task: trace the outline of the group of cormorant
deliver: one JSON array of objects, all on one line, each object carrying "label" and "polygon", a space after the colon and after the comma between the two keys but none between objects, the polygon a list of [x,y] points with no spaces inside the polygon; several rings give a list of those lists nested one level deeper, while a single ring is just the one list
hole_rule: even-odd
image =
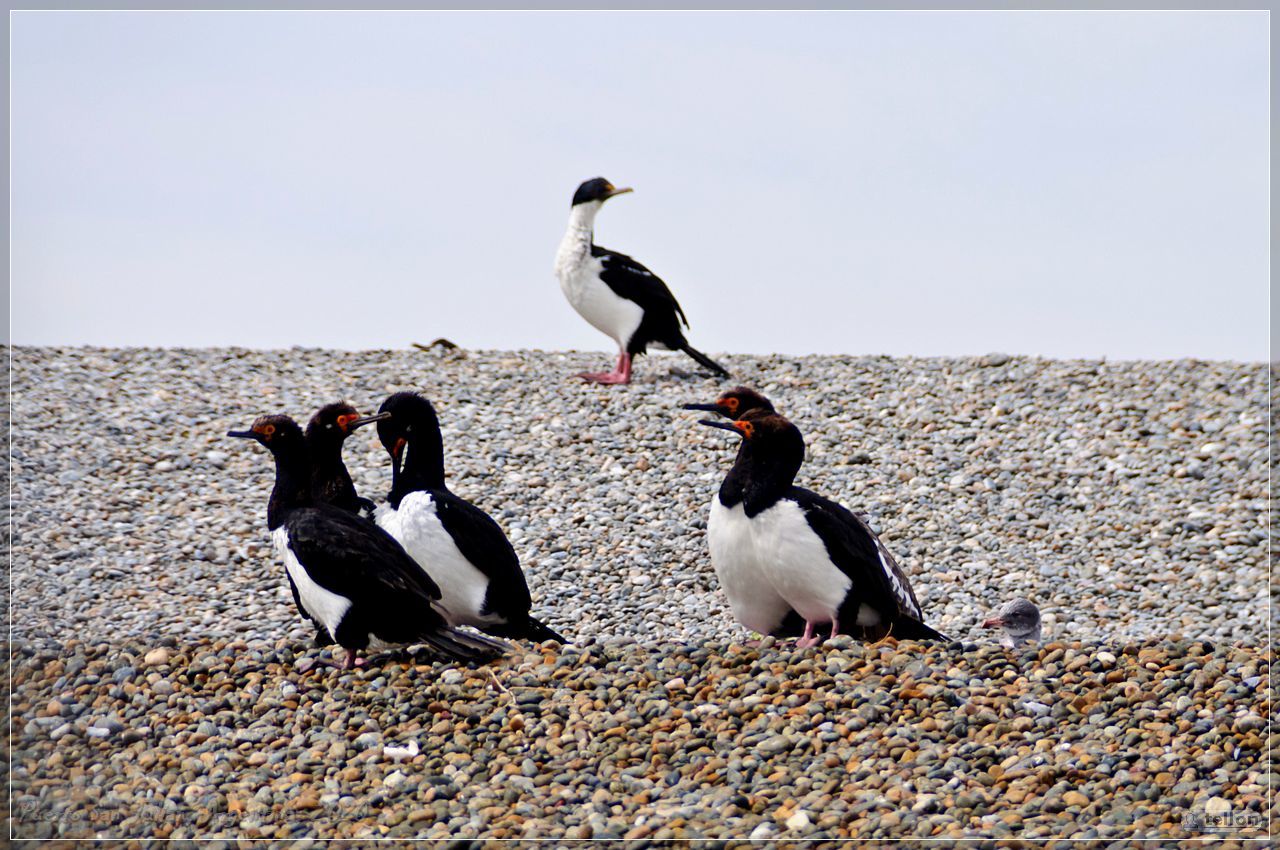
[{"label": "group of cormorant", "polygon": [[[516,552],[493,518],[446,488],[440,422],[430,401],[415,392],[398,392],[384,400],[376,415],[364,416],[344,401],[316,411],[305,431],[287,415],[262,416],[247,430],[229,432],[229,436],[256,440],[274,456],[277,477],[268,503],[268,524],[300,614],[315,624],[317,645],[339,644],[345,651],[344,668],[360,664],[359,652],[398,645],[427,644],[446,657],[467,661],[489,660],[508,648],[502,638],[566,641],[530,613],[532,601]],[[870,641],[887,637],[948,640],[928,625],[906,574],[867,523],[842,505],[794,484],[806,453],[802,433],[760,393],[741,385],[708,402],[684,406],[718,415],[699,424],[731,432],[740,438],[736,458],[712,502],[707,532],[712,564],[736,620],[755,633],[791,638],[804,648],[841,633]],[[617,341],[620,353],[614,371],[578,376],[603,385],[629,383],[633,358],[651,346],[682,351],[721,378],[728,370],[690,345],[682,332],[688,321],[667,285],[638,261],[594,244],[593,222],[605,199],[631,191],[596,177],[581,184],[573,197],[569,225],[556,257],[555,270],[568,301],[588,322]],[[373,422],[392,465],[388,500],[380,506],[358,495],[342,460],[342,444],[355,429]],[[982,625],[1003,627],[1008,646],[1039,640],[1039,612],[1027,600],[1015,600]]]}]

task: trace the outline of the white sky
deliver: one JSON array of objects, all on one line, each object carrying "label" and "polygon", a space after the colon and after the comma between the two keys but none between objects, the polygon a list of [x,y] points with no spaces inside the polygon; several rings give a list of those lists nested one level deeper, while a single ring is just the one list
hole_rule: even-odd
[{"label": "white sky", "polygon": [[971,354],[996,350],[1053,356],[1267,358],[1268,319],[1268,20],[1265,13],[510,13],[68,13],[14,13],[12,20],[12,325],[17,344],[387,348],[444,336],[470,348],[612,349],[564,300],[550,268],[576,183],[600,174],[637,192],[608,202],[597,223],[597,242],[633,255],[667,280],[691,319],[690,342],[708,352]]}]

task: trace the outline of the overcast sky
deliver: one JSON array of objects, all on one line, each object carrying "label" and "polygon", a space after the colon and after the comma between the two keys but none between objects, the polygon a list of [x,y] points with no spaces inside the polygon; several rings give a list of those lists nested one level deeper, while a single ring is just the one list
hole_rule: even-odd
[{"label": "overcast sky", "polygon": [[1264,13],[87,13],[14,13],[12,20],[12,330],[18,344],[388,348],[445,336],[466,347],[611,350],[613,344],[578,317],[562,296],[551,268],[576,183],[599,174],[637,191],[608,202],[597,222],[597,242],[635,256],[667,281],[689,314],[691,343],[709,352],[964,354],[1004,351],[1053,356],[1266,359],[1268,326],[1268,22]]}]

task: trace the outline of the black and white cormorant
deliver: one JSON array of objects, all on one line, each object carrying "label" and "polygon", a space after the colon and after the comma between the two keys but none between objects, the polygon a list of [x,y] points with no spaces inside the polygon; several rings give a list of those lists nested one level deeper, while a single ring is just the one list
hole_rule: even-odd
[{"label": "black and white cormorant", "polygon": [[459,660],[485,660],[498,656],[506,647],[497,641],[451,628],[438,608],[439,588],[423,573],[395,540],[370,522],[340,508],[316,502],[311,493],[309,452],[302,429],[287,415],[260,416],[247,431],[228,431],[228,436],[255,440],[272,452],[277,475],[266,513],[274,544],[283,561],[303,614],[321,624],[346,652],[344,668],[355,666],[360,650],[417,643],[426,643],[447,657]]},{"label": "black and white cormorant", "polygon": [[[736,620],[754,632],[777,637],[800,637],[804,631],[805,622],[774,588],[756,551],[740,496],[733,487],[722,487],[711,502],[707,534],[712,565]],[[712,412],[734,420],[752,410],[775,411],[770,400],[748,387],[740,386],[722,393],[714,403],[686,403],[683,409]],[[744,444],[739,446],[739,455],[744,449]]]},{"label": "black and white cormorant", "polygon": [[565,296],[577,312],[593,326],[614,339],[620,350],[614,371],[606,373],[583,373],[578,376],[589,381],[606,384],[624,384],[630,382],[632,357],[645,353],[649,346],[684,352],[704,367],[721,376],[729,375],[725,368],[691,346],[681,330],[689,326],[682,309],[665,283],[642,264],[628,256],[596,245],[593,240],[594,219],[606,199],[633,190],[616,187],[602,177],[582,182],[574,195],[568,227],[556,254],[555,271]]},{"label": "black and white cormorant", "polygon": [[[891,634],[897,638],[947,639],[924,623],[921,608],[904,573],[872,530],[848,509],[793,483],[804,459],[804,439],[797,428],[781,415],[758,408],[733,421],[701,420],[701,424],[738,433],[744,441],[715,501],[722,508],[721,521],[708,524],[708,538],[713,551],[732,552],[744,561],[754,559],[752,580],[762,587],[766,584],[779,599],[802,617],[806,625],[798,646],[812,646],[824,639],[818,632],[846,633],[869,639]],[[786,617],[776,607],[751,614],[771,618]]]},{"label": "black and white cormorant", "polygon": [[330,504],[371,519],[376,505],[370,500],[359,496],[342,458],[343,448],[346,438],[360,426],[385,418],[383,413],[364,417],[351,405],[344,401],[326,405],[316,412],[306,427],[305,435],[311,461],[312,495],[318,503]]},{"label": "black and white cormorant", "polygon": [[388,415],[377,423],[378,436],[392,460],[393,480],[387,506],[380,506],[375,517],[380,526],[393,536],[442,589],[441,606],[452,625],[469,625],[497,636],[564,643],[566,639],[530,615],[531,596],[515,550],[499,525],[481,509],[452,493],[445,484],[442,437],[436,413],[429,400],[415,392],[399,392],[384,400],[379,413]]}]

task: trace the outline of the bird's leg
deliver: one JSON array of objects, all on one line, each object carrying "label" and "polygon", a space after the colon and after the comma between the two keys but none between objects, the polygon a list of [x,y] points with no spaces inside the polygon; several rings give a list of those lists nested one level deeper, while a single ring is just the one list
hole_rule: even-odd
[{"label": "bird's leg", "polygon": [[797,648],[807,648],[815,645],[818,641],[814,634],[814,625],[812,621],[806,620],[804,634],[796,643]]},{"label": "bird's leg", "polygon": [[579,373],[577,376],[589,382],[604,384],[626,384],[630,382],[631,370],[631,355],[623,351],[619,355],[614,371],[605,373]]},{"label": "bird's leg", "polygon": [[350,670],[357,667],[362,667],[366,665],[368,659],[360,658],[356,649],[348,649],[345,653],[345,657],[340,669],[344,670]]},{"label": "bird's leg", "polygon": [[827,639],[830,640],[835,638],[839,631],[839,626],[838,617],[833,616],[830,633]]}]

